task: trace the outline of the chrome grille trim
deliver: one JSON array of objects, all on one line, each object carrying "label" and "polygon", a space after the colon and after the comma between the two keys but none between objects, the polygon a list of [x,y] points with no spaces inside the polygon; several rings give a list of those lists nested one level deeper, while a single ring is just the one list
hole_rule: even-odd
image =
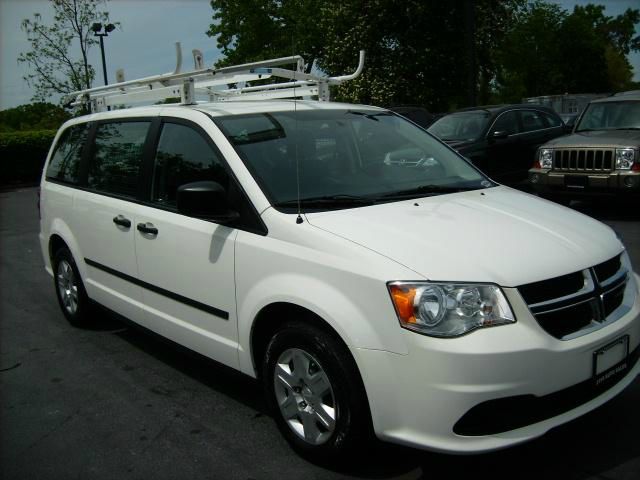
[{"label": "chrome grille trim", "polygon": [[589,148],[587,149],[571,148],[565,149],[553,149],[553,170],[584,172],[611,172],[614,168],[614,148]]},{"label": "chrome grille trim", "polygon": [[[573,339],[599,329],[621,318],[629,310],[625,305],[625,293],[630,284],[629,267],[622,259],[622,253],[605,262],[581,271],[584,279],[584,284],[581,288],[570,294],[536,303],[528,304],[528,308],[541,327],[551,335],[561,340]],[[608,277],[599,280],[596,273],[597,268],[601,271],[604,266]],[[610,274],[611,270],[610,265],[618,260],[620,264],[618,270]],[[539,283],[553,282],[558,279],[550,279]],[[524,285],[519,290],[529,286]]]}]

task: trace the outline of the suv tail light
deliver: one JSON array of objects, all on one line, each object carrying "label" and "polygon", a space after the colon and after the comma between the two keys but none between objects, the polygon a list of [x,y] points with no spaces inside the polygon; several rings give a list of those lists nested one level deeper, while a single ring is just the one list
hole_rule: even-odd
[{"label": "suv tail light", "polygon": [[532,166],[533,169],[540,169],[542,168],[540,163],[539,160],[536,160]]},{"label": "suv tail light", "polygon": [[636,172],[640,172],[640,162],[636,162],[632,165],[631,170],[631,171]]}]

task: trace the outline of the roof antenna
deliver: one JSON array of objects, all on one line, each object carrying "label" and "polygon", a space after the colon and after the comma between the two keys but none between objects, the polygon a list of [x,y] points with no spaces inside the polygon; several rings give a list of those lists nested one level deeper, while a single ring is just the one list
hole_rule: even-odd
[{"label": "roof antenna", "polygon": [[298,133],[297,105],[296,86],[296,74],[298,66],[298,63],[295,58],[295,27],[294,30],[294,36],[292,36],[292,60],[296,62],[296,66],[294,70],[293,79],[294,112],[294,121],[295,143],[296,180],[297,194],[297,213],[296,224],[302,224],[303,221],[301,209],[300,186],[299,164],[298,147],[298,142],[299,138]]}]

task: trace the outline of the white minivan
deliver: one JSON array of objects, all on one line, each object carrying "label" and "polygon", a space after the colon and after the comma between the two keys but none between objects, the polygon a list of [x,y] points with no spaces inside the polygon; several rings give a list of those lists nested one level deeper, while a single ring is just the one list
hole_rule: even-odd
[{"label": "white minivan", "polygon": [[605,403],[626,388],[640,372],[640,278],[633,273],[626,250],[611,228],[575,211],[494,183],[442,142],[404,118],[381,108],[315,101],[267,100],[142,107],[91,114],[68,121],[58,132],[44,169],[41,185],[41,248],[64,315],[74,324],[90,323],[95,302],[173,341],[260,380],[282,435],[299,451],[318,457],[340,455],[373,434],[384,440],[437,451],[465,453],[495,450],[532,439]]}]

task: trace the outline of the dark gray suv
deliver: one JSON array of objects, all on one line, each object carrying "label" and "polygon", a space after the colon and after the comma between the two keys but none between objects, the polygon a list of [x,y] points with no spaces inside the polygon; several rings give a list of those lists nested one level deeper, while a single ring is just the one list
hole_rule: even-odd
[{"label": "dark gray suv", "polygon": [[613,196],[625,194],[640,194],[640,91],[622,93],[592,101],[578,120],[572,134],[551,140],[539,148],[536,161],[529,171],[529,181],[534,190],[542,196],[565,204],[573,198],[603,195]]}]

